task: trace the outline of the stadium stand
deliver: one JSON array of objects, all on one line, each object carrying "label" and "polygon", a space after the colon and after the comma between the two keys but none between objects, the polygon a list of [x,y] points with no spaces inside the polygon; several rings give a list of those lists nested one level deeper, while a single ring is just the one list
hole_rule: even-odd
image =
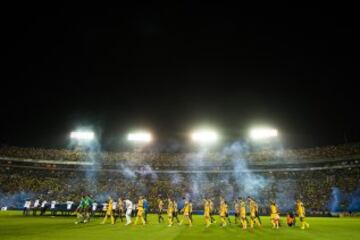
[{"label": "stadium stand", "polygon": [[[58,201],[57,212],[66,213],[66,202],[70,200],[75,202],[74,207],[80,199],[82,193],[86,192],[92,194],[99,204],[98,210],[109,194],[116,198],[120,196],[135,199],[141,194],[145,195],[149,201],[150,211],[156,204],[156,200],[159,194],[163,196],[171,195],[180,198],[189,193],[194,193],[194,184],[201,187],[201,196],[196,197],[210,196],[215,197],[222,195],[230,202],[241,194],[251,192],[247,187],[256,189],[257,193],[256,197],[261,204],[261,214],[267,214],[267,207],[270,199],[276,199],[279,203],[281,210],[285,212],[293,206],[295,198],[301,197],[306,204],[309,215],[327,215],[334,210],[330,203],[335,189],[342,193],[337,207],[342,211],[360,211],[353,208],[353,194],[359,192],[360,186],[360,144],[354,144],[317,148],[275,151],[271,150],[252,152],[246,152],[243,157],[246,162],[243,169],[234,170],[234,161],[223,154],[217,153],[209,153],[202,157],[207,160],[194,165],[191,159],[195,157],[191,154],[151,153],[113,153],[109,152],[91,153],[81,151],[8,147],[0,147],[0,207],[22,208],[26,198],[47,200],[49,203],[54,200]],[[201,207],[194,200],[194,209]],[[253,175],[248,183],[249,173]]]}]

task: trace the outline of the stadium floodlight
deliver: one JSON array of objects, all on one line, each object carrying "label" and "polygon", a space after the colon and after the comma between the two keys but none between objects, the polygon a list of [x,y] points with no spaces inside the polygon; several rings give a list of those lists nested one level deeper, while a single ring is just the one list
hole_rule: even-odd
[{"label": "stadium floodlight", "polygon": [[277,137],[278,136],[278,132],[277,129],[269,128],[255,128],[250,130],[250,138],[254,140],[263,140]]},{"label": "stadium floodlight", "polygon": [[70,138],[72,139],[84,141],[84,140],[86,141],[90,141],[94,139],[95,137],[95,136],[94,132],[88,131],[74,131],[70,133]]},{"label": "stadium floodlight", "polygon": [[129,133],[127,139],[131,142],[144,143],[148,143],[152,141],[152,135],[150,133],[146,132],[136,132],[132,133]]},{"label": "stadium floodlight", "polygon": [[212,130],[199,130],[192,133],[191,136],[192,141],[199,143],[212,143],[216,142],[219,138],[218,133]]}]

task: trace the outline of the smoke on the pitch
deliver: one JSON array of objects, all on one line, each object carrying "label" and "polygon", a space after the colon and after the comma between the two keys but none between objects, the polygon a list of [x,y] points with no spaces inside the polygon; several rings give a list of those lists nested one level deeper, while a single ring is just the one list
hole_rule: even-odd
[{"label": "smoke on the pitch", "polygon": [[186,155],[185,160],[188,164],[187,167],[189,171],[194,171],[190,176],[189,182],[190,186],[189,192],[187,194],[186,198],[191,199],[195,203],[201,203],[202,198],[206,197],[203,195],[208,192],[208,188],[210,182],[206,173],[202,171],[196,171],[202,169],[205,165],[209,164],[208,159],[205,158],[209,155],[209,149],[205,147],[199,147],[196,152],[190,153]]},{"label": "smoke on the pitch", "polygon": [[279,179],[275,182],[273,184],[274,193],[275,195],[273,200],[275,200],[281,212],[287,212],[293,210],[295,205],[296,199],[296,182],[287,178],[285,179]]},{"label": "smoke on the pitch", "polygon": [[360,209],[360,188],[358,188],[358,189],[350,194],[349,195],[349,202],[348,211],[354,212],[355,211],[359,211]]},{"label": "smoke on the pitch", "polygon": [[174,174],[170,174],[170,176],[171,180],[170,180],[172,185],[177,186],[175,185],[180,185],[184,180],[182,176],[178,173],[172,173]]},{"label": "smoke on the pitch", "polygon": [[330,212],[335,213],[341,211],[340,205],[342,197],[342,193],[338,187],[334,187],[332,188],[331,197],[328,206]]},{"label": "smoke on the pitch", "polygon": [[152,168],[150,165],[146,164],[142,166],[141,166],[139,170],[138,168],[138,174],[139,172],[140,176],[146,178],[146,177],[150,177],[152,181],[156,181],[158,178],[157,174],[156,173]]},{"label": "smoke on the pitch", "polygon": [[257,198],[261,196],[261,192],[265,189],[271,184],[270,180],[259,174],[257,174],[251,171],[248,166],[247,154],[249,153],[249,149],[248,144],[237,141],[227,146],[223,149],[222,156],[225,161],[229,161],[229,167],[232,171],[234,182],[238,191],[238,196],[241,197],[251,196]]},{"label": "smoke on the pitch", "polygon": [[136,173],[136,171],[132,169],[132,166],[130,166],[124,163],[120,162],[121,163],[117,163],[117,168],[121,173],[125,180],[133,180],[137,178]]},{"label": "smoke on the pitch", "polygon": [[35,195],[34,193],[30,192],[24,192],[24,191],[13,193],[4,193],[0,191],[0,208],[3,207],[14,208],[18,209],[23,207],[26,200],[29,199],[33,199]]}]

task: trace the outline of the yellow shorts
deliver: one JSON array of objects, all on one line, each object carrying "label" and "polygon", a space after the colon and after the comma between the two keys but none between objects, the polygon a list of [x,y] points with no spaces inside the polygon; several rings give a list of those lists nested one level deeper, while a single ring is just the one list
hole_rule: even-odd
[{"label": "yellow shorts", "polygon": [[137,214],[137,216],[140,216],[138,217],[143,216],[144,210],[142,209],[138,209]]}]

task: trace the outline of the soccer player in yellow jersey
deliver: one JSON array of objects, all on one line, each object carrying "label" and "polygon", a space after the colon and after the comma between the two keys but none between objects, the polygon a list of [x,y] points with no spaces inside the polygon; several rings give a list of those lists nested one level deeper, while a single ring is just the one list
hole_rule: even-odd
[{"label": "soccer player in yellow jersey", "polygon": [[193,221],[192,215],[193,211],[193,205],[191,200],[189,200],[189,217],[191,221],[192,223]]},{"label": "soccer player in yellow jersey", "polygon": [[297,200],[296,206],[296,210],[299,218],[300,218],[301,225],[301,229],[309,228],[309,224],[306,222],[305,221],[305,208],[301,200],[299,200],[301,199]]},{"label": "soccer player in yellow jersey", "polygon": [[159,196],[158,201],[158,222],[160,223],[164,221],[164,217],[163,219],[162,215],[164,204],[163,200],[159,197],[161,196]]},{"label": "soccer player in yellow jersey", "polygon": [[203,200],[204,204],[204,215],[206,227],[209,227],[211,225],[210,210],[210,204],[209,200],[205,199]]},{"label": "soccer player in yellow jersey", "polygon": [[229,224],[230,225],[231,225],[231,221],[229,215],[229,206],[227,202],[228,201],[223,202],[225,203],[225,215],[227,220]]},{"label": "soccer player in yellow jersey", "polygon": [[176,200],[174,200],[173,203],[174,208],[173,217],[173,221],[175,218],[178,224],[180,221],[178,217],[178,205]]},{"label": "soccer player in yellow jersey", "polygon": [[276,201],[270,201],[270,213],[271,213],[270,217],[273,228],[279,229],[279,223],[280,219],[278,207],[275,202]]},{"label": "soccer player in yellow jersey", "polygon": [[184,220],[188,221],[190,227],[192,226],[192,222],[190,217],[191,209],[190,210],[191,206],[189,200],[185,200],[184,206],[182,210],[180,211],[183,212],[183,218],[180,222],[179,225],[183,225],[181,224],[185,221]]},{"label": "soccer player in yellow jersey", "polygon": [[137,217],[135,221],[134,225],[137,225],[139,218],[142,222],[144,226],[145,225],[144,214],[144,201],[142,196],[140,196],[138,201],[137,210]]},{"label": "soccer player in yellow jersey", "polygon": [[211,223],[216,223],[216,221],[214,217],[213,217],[215,209],[214,208],[214,204],[211,198],[209,198],[208,201],[209,201],[210,213],[210,217]]},{"label": "soccer player in yellow jersey", "polygon": [[234,204],[234,211],[235,223],[236,225],[239,221],[240,211],[240,207],[238,199],[235,199]]},{"label": "soccer player in yellow jersey", "polygon": [[225,227],[227,225],[226,220],[226,208],[225,201],[223,197],[220,197],[220,200],[219,213],[221,224],[219,224],[223,227]]},{"label": "soccer player in yellow jersey", "polygon": [[246,204],[244,200],[242,199],[241,198],[239,202],[240,208],[240,221],[242,225],[242,227],[244,230],[247,229],[247,225],[246,212]]},{"label": "soccer player in yellow jersey", "polygon": [[108,203],[106,211],[105,216],[101,224],[105,224],[105,223],[107,220],[109,216],[111,220],[111,224],[114,224],[113,208],[113,201],[111,197],[112,196],[109,196],[108,201]]},{"label": "soccer player in yellow jersey", "polygon": [[168,205],[167,209],[168,221],[169,225],[167,226],[171,227],[173,225],[174,211],[174,203],[170,197],[168,199]]},{"label": "soccer player in yellow jersey", "polygon": [[123,201],[121,197],[119,197],[118,200],[118,217],[120,218],[121,222],[123,222],[124,212],[124,205]]},{"label": "soccer player in yellow jersey", "polygon": [[257,208],[258,210],[257,204],[254,199],[252,199],[249,195],[248,200],[250,212],[250,228],[253,228],[254,226],[254,222],[259,228],[261,225],[257,217]]}]

